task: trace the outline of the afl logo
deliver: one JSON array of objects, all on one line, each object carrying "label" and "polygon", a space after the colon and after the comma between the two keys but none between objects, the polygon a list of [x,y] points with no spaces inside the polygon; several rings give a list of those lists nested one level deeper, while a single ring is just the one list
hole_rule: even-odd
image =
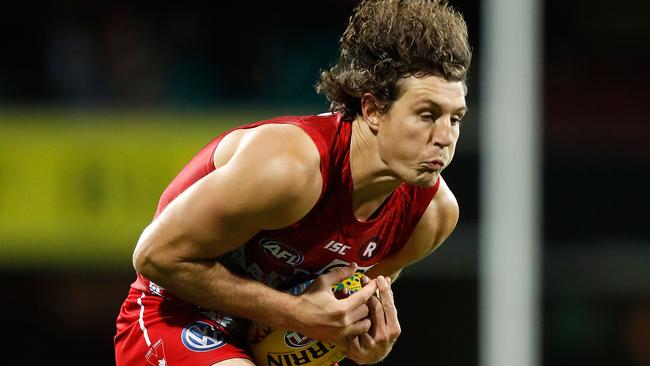
[{"label": "afl logo", "polygon": [[359,253],[359,257],[366,260],[372,258],[380,252],[381,243],[379,237],[374,237],[360,247]]},{"label": "afl logo", "polygon": [[287,346],[293,348],[301,348],[307,346],[315,341],[310,338],[305,336],[295,331],[286,331],[284,337],[284,341]]},{"label": "afl logo", "polygon": [[304,259],[302,254],[296,250],[278,241],[267,239],[263,239],[259,241],[262,248],[263,248],[266,255],[283,264],[287,264],[293,266],[300,264]]},{"label": "afl logo", "polygon": [[187,324],[183,329],[181,335],[181,339],[184,345],[190,350],[198,352],[205,352],[217,349],[223,346],[225,343],[222,333],[210,324],[200,321]]}]

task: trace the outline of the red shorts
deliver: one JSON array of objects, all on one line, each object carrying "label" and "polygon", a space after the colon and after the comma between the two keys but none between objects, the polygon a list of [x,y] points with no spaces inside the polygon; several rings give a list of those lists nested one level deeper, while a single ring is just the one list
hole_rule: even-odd
[{"label": "red shorts", "polygon": [[204,311],[182,302],[160,296],[146,288],[136,281],[130,290],[117,319],[117,332],[114,338],[116,366],[142,365],[167,366],[187,365],[208,366],[227,359],[240,358],[252,359],[245,347],[244,334],[248,322],[215,312]]}]

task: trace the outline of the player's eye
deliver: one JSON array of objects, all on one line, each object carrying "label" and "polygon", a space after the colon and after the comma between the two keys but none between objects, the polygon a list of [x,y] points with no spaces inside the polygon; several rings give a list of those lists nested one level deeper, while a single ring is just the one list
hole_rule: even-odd
[{"label": "player's eye", "polygon": [[454,125],[460,125],[462,121],[463,117],[464,119],[464,114],[460,115],[452,115],[451,120],[451,124]]},{"label": "player's eye", "polygon": [[435,117],[432,114],[426,113],[420,115],[421,119],[425,121],[435,121]]}]

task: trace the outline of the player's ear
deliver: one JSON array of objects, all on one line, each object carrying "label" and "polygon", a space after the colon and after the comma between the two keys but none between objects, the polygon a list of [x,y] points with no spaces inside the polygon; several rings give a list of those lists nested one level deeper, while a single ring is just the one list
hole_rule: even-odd
[{"label": "player's ear", "polygon": [[368,125],[370,129],[373,133],[377,133],[379,126],[379,118],[382,112],[381,109],[381,104],[373,94],[369,93],[365,93],[361,99],[361,111],[363,115],[363,119]]}]

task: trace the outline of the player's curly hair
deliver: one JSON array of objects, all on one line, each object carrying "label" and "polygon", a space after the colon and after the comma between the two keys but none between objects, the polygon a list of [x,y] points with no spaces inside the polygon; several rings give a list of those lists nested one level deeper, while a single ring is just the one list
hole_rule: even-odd
[{"label": "player's curly hair", "polygon": [[386,112],[399,96],[398,82],[402,77],[436,75],[450,81],[460,81],[465,83],[471,60],[472,53],[468,40],[467,27],[462,15],[448,5],[446,0],[363,0],[356,9],[340,41],[341,50],[338,62],[330,69],[321,73],[321,79],[316,85],[316,91],[326,96],[331,103],[330,110],[334,112],[341,112],[345,120],[351,120],[361,113],[361,97],[368,92],[374,95],[382,104],[382,111]]}]

